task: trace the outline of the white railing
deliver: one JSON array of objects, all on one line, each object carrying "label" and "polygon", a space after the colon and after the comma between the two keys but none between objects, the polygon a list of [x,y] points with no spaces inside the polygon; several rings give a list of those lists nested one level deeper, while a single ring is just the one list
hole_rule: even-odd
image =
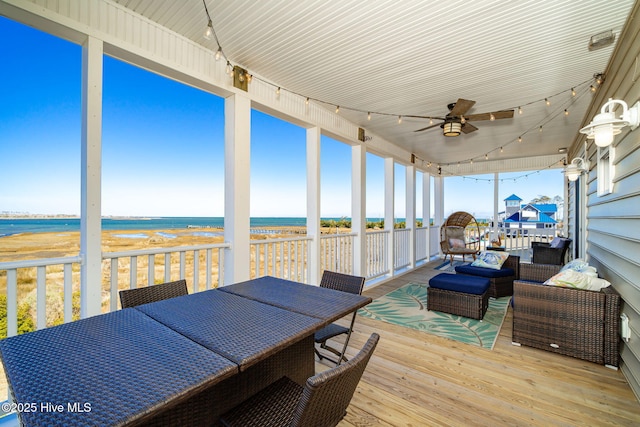
[{"label": "white railing", "polygon": [[[81,256],[0,263],[0,274],[4,272],[6,291],[6,314],[7,336],[17,335],[20,327],[21,332],[25,332],[35,328],[42,329],[52,325],[73,320],[73,295],[74,281],[79,290],[79,280]],[[32,320],[31,313],[35,307],[35,326]],[[22,287],[19,292],[18,284],[19,280]],[[0,286],[2,283],[2,275],[0,275]],[[47,284],[47,275],[50,279]],[[35,282],[35,288],[31,285]]]},{"label": "white railing", "polygon": [[424,261],[424,260],[428,261],[430,258],[430,253],[428,249],[427,245],[429,234],[429,227],[417,227],[415,237],[415,254],[416,262]]},{"label": "white railing", "polygon": [[296,237],[296,238],[257,240],[251,240],[250,246],[251,260],[250,277],[254,278],[269,275],[281,278],[304,283],[308,283],[308,276],[307,263],[310,254],[309,237]]},{"label": "white railing", "polygon": [[328,270],[338,272],[345,274],[353,274],[353,250],[354,240],[358,233],[347,233],[345,234],[338,234],[322,235],[320,238],[320,262],[321,270]]},{"label": "white railing", "polygon": [[398,270],[407,267],[411,265],[410,254],[410,236],[413,231],[409,227],[404,229],[395,229],[393,234],[394,238],[394,270]]},{"label": "white railing", "polygon": [[211,244],[209,245],[187,246],[105,253],[103,255],[103,273],[108,270],[109,311],[117,311],[118,291],[127,287],[131,289],[138,287],[138,283],[144,283],[145,286],[184,278],[192,287],[192,293],[221,286],[224,278],[224,250],[231,246],[227,244]]},{"label": "white railing", "polygon": [[377,231],[370,231],[366,233],[366,279],[373,279],[391,273],[388,263],[388,254],[389,248],[388,244],[390,233],[386,230],[381,230]]},{"label": "white railing", "polygon": [[441,249],[440,246],[440,226],[430,226],[429,230],[430,238],[430,255],[434,256],[440,254]]}]

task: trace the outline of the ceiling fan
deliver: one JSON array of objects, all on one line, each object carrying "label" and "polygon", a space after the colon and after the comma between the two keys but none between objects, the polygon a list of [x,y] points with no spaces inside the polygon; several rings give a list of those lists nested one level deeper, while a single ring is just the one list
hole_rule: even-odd
[{"label": "ceiling fan", "polygon": [[469,123],[470,121],[493,120],[508,118],[512,118],[514,114],[514,110],[504,110],[493,112],[465,115],[465,114],[475,103],[475,101],[460,98],[454,103],[448,104],[449,113],[444,117],[413,116],[411,117],[428,118],[444,121],[442,123],[438,123],[419,129],[413,132],[419,132],[439,126],[443,129],[443,135],[449,137],[454,137],[459,136],[461,132],[468,134],[479,129]]}]

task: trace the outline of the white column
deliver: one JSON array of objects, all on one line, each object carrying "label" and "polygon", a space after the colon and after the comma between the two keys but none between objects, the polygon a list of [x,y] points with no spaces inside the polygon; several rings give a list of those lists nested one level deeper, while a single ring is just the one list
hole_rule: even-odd
[{"label": "white column", "polygon": [[80,254],[82,258],[81,273],[81,317],[84,318],[101,314],[102,294],[101,209],[101,147],[103,60],[103,42],[92,37],[88,37],[82,48],[82,101],[81,154],[81,217]]},{"label": "white column", "polygon": [[320,260],[321,246],[320,233],[321,183],[320,163],[321,145],[321,130],[318,126],[306,130],[307,156],[306,160],[307,178],[307,235],[313,239],[308,242],[309,246],[309,255],[307,264],[308,284],[319,285],[321,276],[321,264]]},{"label": "white column", "polygon": [[384,179],[385,183],[384,188],[385,193],[384,210],[385,208],[384,228],[387,232],[388,240],[388,256],[387,261],[390,271],[390,276],[394,275],[395,244],[394,243],[394,230],[395,218],[394,205],[395,201],[394,194],[394,184],[395,179],[394,172],[394,158],[384,158]]},{"label": "white column", "polygon": [[431,184],[430,186],[431,175],[425,171],[423,174],[423,198],[422,202],[423,220],[423,226],[427,227],[426,240],[427,261],[432,257],[431,249],[431,234],[430,219],[431,201],[430,203],[431,195]]},{"label": "white column", "polygon": [[496,240],[498,236],[500,231],[498,227],[499,211],[499,173],[496,172],[494,175],[494,195],[493,224],[491,236],[486,244],[488,246],[492,240]]},{"label": "white column", "polygon": [[[435,176],[434,179],[434,224],[437,228],[438,242],[440,238],[439,235],[439,230],[444,221],[444,178],[441,176]],[[440,247],[438,245],[438,250],[441,256]]]},{"label": "white column", "polygon": [[352,183],[351,200],[352,206],[351,210],[352,226],[352,231],[356,233],[353,250],[353,274],[366,277],[367,258],[366,255],[366,186],[366,148],[362,145],[356,145],[352,147]]},{"label": "white column", "polygon": [[405,199],[406,203],[405,213],[406,221],[406,227],[411,229],[409,236],[409,261],[410,263],[409,268],[415,267],[416,261],[416,253],[415,249],[416,245],[416,173],[415,166],[411,165],[406,167],[406,195]]},{"label": "white column", "polygon": [[251,103],[249,98],[236,94],[225,99],[225,207],[224,230],[225,241],[231,244],[231,249],[226,251],[224,262],[224,284],[226,285],[250,279],[250,140],[251,118]]}]

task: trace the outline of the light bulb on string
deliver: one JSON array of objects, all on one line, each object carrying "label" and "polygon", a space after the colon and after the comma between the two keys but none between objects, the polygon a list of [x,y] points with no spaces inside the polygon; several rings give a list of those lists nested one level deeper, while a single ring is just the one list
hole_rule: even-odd
[{"label": "light bulb on string", "polygon": [[591,92],[595,92],[596,90],[595,86],[591,85],[590,84],[590,88]]},{"label": "light bulb on string", "polygon": [[571,88],[571,92],[572,96],[576,97],[574,96],[576,96],[576,92],[574,88]]},{"label": "light bulb on string", "polygon": [[543,129],[542,124],[539,128],[539,132],[542,133]]},{"label": "light bulb on string", "polygon": [[401,124],[402,122],[402,116],[398,116],[398,124]]},{"label": "light bulb on string", "polygon": [[370,121],[371,119],[371,112],[368,112],[367,116],[367,120]]},{"label": "light bulb on string", "polygon": [[524,114],[523,113],[522,107],[518,107],[518,114],[520,115]]},{"label": "light bulb on string", "polygon": [[495,117],[493,113],[490,113],[490,121],[495,121]]},{"label": "light bulb on string", "polygon": [[305,101],[305,105],[309,105],[310,98],[308,96]]},{"label": "light bulb on string", "polygon": [[550,106],[551,102],[550,101],[548,98],[545,98],[545,104],[548,106]]},{"label": "light bulb on string", "polygon": [[203,35],[204,38],[208,40],[211,40],[211,35],[212,37],[213,31],[212,21],[213,20],[209,19],[207,26]]},{"label": "light bulb on string", "polygon": [[281,92],[281,88],[279,86],[276,90],[276,92],[275,92],[277,96],[279,96]]},{"label": "light bulb on string", "polygon": [[518,142],[521,143],[523,140],[522,136],[519,136],[518,138]]},{"label": "light bulb on string", "polygon": [[217,61],[221,58],[222,54],[222,50],[220,46],[216,52],[215,56],[215,60]]},{"label": "light bulb on string", "polygon": [[340,110],[340,106],[336,106],[335,113],[338,114],[339,114]]},{"label": "light bulb on string", "polygon": [[564,115],[567,116],[569,115],[569,112],[566,108],[564,111]]}]

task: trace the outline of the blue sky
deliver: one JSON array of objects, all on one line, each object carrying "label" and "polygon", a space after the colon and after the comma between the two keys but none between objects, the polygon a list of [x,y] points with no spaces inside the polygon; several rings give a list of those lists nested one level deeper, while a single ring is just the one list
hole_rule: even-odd
[{"label": "blue sky", "polygon": [[[104,57],[102,215],[165,216],[224,216],[224,128],[223,99],[108,57]],[[0,53],[4,61],[0,71],[0,211],[52,214],[78,214],[80,210],[80,97],[81,47],[72,43],[0,17]],[[252,115],[251,190],[251,216],[306,216],[305,129],[254,110]],[[350,216],[350,189],[351,151],[349,146],[323,136],[321,146],[321,216],[326,217]],[[445,215],[457,210],[467,210],[480,217],[490,216],[493,208],[493,184],[490,175],[476,179],[445,178]],[[523,173],[501,176],[500,202],[514,192],[526,202],[539,195],[562,196],[562,173],[556,169],[541,171],[522,179]],[[383,189],[383,158],[367,154],[367,217],[382,217],[384,212]],[[404,217],[405,167],[396,165],[396,217]],[[422,187],[422,175],[418,174],[418,194]],[[417,216],[422,217],[420,196]]]}]

